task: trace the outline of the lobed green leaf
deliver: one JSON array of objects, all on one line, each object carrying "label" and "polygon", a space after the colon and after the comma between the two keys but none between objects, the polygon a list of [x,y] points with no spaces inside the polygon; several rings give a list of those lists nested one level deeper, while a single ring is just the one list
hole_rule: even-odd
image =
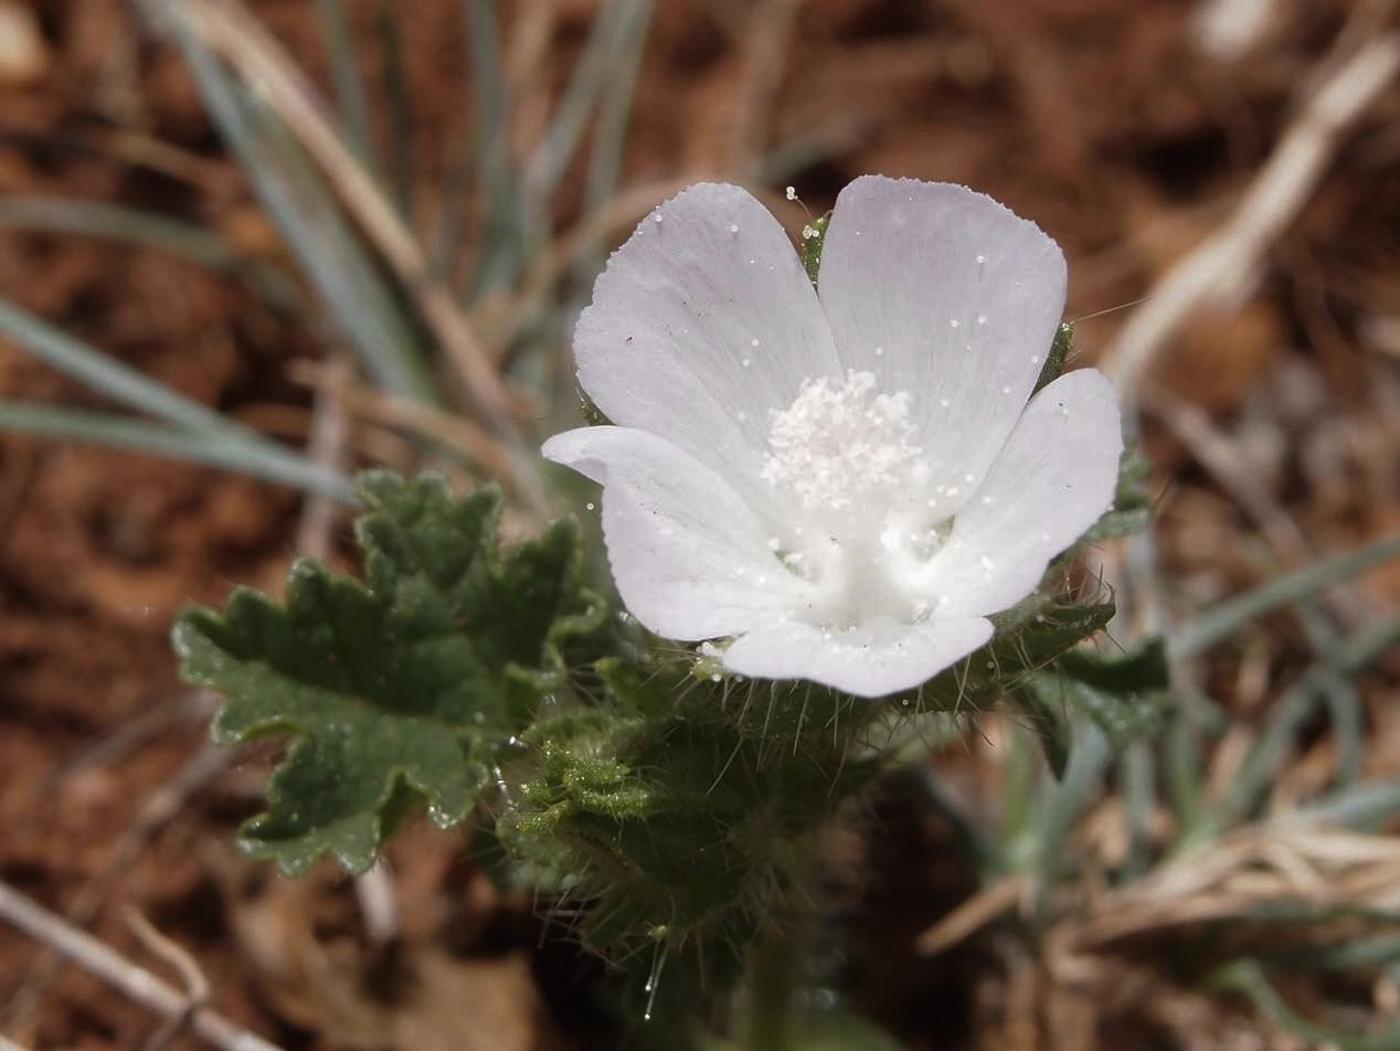
[{"label": "lobed green leaf", "polygon": [[565,667],[558,648],[566,639],[592,629],[601,619],[597,601],[577,584],[577,536],[573,523],[558,522],[540,537],[498,555],[497,524],[502,498],[491,488],[456,499],[436,476],[407,481],[387,473],[370,473],[359,481],[366,511],[356,531],[365,555],[366,583],[338,575],[307,559],[294,565],[283,605],[247,589],[236,590],[222,613],[196,608],[181,615],[173,636],[185,679],[225,695],[213,732],[218,741],[237,744],[266,734],[287,734],[297,740],[269,783],[267,812],[244,825],[241,841],[256,856],[276,859],[287,873],[301,872],[326,853],[354,872],[368,868],[396,821],[421,801],[441,827],[462,821],[471,811],[502,747],[528,722],[541,695],[563,683]]}]

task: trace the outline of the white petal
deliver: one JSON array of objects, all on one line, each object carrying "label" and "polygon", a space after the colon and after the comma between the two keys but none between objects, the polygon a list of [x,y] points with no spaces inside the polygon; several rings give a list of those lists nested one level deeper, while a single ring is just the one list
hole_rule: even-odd
[{"label": "white petal", "polygon": [[768,546],[769,532],[759,518],[718,474],[662,438],[636,429],[600,426],[574,430],[552,437],[541,449],[545,457],[575,469],[604,486],[602,520],[608,555],[618,590],[629,611],[648,629],[667,638],[690,641],[736,633],[776,619],[805,601],[812,585],[791,573]]},{"label": "white petal", "polygon": [[788,407],[804,378],[840,374],[830,332],[793,244],[775,218],[749,193],[732,185],[698,184],[657,208],[613,256],[595,286],[592,305],[580,316],[573,348],[582,387],[613,423],[656,433],[716,469],[735,485],[767,500],[758,480],[772,410]]},{"label": "white petal", "polygon": [[990,622],[982,618],[960,617],[909,625],[887,620],[851,632],[829,631],[796,621],[754,630],[735,641],[724,655],[724,666],[735,673],[770,679],[809,679],[861,697],[878,697],[919,686],[989,640],[993,634]]},{"label": "white petal", "polygon": [[1067,374],[1045,387],[1033,398],[985,480],[956,519],[948,540],[930,565],[929,592],[946,598],[939,612],[982,616],[1011,607],[1035,589],[1051,559],[1079,538],[1112,504],[1122,446],[1120,411],[1115,391],[1104,374],[1087,368]]},{"label": "white petal", "polygon": [[925,420],[921,441],[934,469],[931,484],[955,488],[943,508],[953,513],[981,478],[1010,433],[1034,385],[1063,313],[1067,268],[1058,246],[1040,229],[986,196],[957,185],[868,176],[853,181],[839,195],[825,240],[819,279],[820,300],[829,320],[843,366],[875,373],[886,393],[908,392],[913,400],[911,416]]}]

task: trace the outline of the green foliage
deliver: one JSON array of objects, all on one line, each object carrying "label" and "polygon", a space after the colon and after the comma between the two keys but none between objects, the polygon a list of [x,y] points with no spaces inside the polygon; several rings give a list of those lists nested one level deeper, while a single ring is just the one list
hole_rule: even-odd
[{"label": "green foliage", "polygon": [[[195,608],[182,616],[174,634],[186,679],[225,694],[214,735],[225,743],[283,734],[294,743],[269,783],[267,812],[245,824],[243,846],[295,874],[330,853],[353,872],[367,868],[396,824],[422,805],[441,827],[464,821],[489,791],[494,816],[472,839],[478,856],[502,883],[581,903],[577,933],[584,944],[620,964],[629,1015],[641,999],[667,1046],[698,1046],[705,1022],[743,979],[745,951],[763,931],[783,937],[809,908],[823,827],[897,758],[922,714],[977,710],[1010,693],[1051,710],[1043,685],[1084,693],[1082,705],[1113,738],[1131,736],[1132,697],[1154,687],[1164,665],[1161,648],[1106,662],[1074,650],[1113,616],[1113,604],[1070,596],[1065,568],[1056,565],[1037,594],[996,619],[995,639],[943,675],[906,694],[869,702],[808,682],[752,681],[726,673],[714,650],[676,651],[621,617],[604,632],[599,602],[580,586],[577,528],[560,522],[535,539],[498,553],[499,494],[489,489],[454,499],[442,481],[371,473],[359,479],[363,581],[337,575],[310,561],[296,563],[282,604],[240,588],[221,613]],[[810,1045],[856,1046],[855,1022],[836,1016],[793,1021]],[[1066,750],[1069,723],[1059,711],[1043,717],[1047,753]],[[859,1034],[867,1046],[882,1046],[878,1032]],[[663,990],[654,979],[663,966],[670,977]]]},{"label": "green foliage", "polygon": [[879,705],[857,702],[798,684],[743,683],[694,677],[687,662],[673,661],[649,671],[627,661],[607,660],[598,667],[606,693],[595,708],[542,720],[525,737],[541,761],[514,811],[502,821],[502,836],[522,854],[572,873],[575,893],[593,903],[582,931],[585,942],[603,951],[656,938],[659,931],[674,946],[693,942],[741,944],[750,940],[756,921],[797,889],[812,834],[833,811],[877,772],[877,762],[848,755],[854,734],[882,711]]},{"label": "green foliage", "polygon": [[556,867],[552,882],[591,904],[580,932],[586,944],[603,951],[641,947],[661,937],[669,946],[746,944],[759,923],[800,893],[816,830],[888,764],[879,724],[897,724],[914,712],[972,710],[996,701],[1010,685],[1031,679],[1105,624],[1114,611],[1111,603],[1064,604],[1042,593],[1003,618],[994,641],[914,693],[879,701],[859,700],[813,684],[756,682],[725,675],[713,659],[650,661],[612,659],[598,662],[599,696],[594,705],[545,717],[523,736],[538,764],[497,831],[512,851],[540,869]]},{"label": "green foliage", "polygon": [[1169,671],[1165,640],[1154,636],[1133,649],[1105,656],[1080,649],[1064,654],[1058,665],[1060,671],[1084,685],[1121,697],[1148,696],[1165,691],[1169,686]]},{"label": "green foliage", "polygon": [[285,872],[301,872],[322,854],[334,854],[351,872],[368,868],[387,833],[416,802],[425,801],[434,821],[443,827],[465,819],[512,736],[529,724],[541,696],[564,681],[560,644],[597,625],[598,603],[577,584],[577,537],[573,523],[558,523],[540,537],[497,556],[497,522],[502,498],[491,488],[455,500],[436,476],[408,482],[386,473],[370,473],[359,481],[366,510],[356,532],[365,554],[366,583],[339,576],[308,560],[293,566],[284,606],[244,588],[235,591],[222,614],[198,608],[182,614],[173,635],[186,680],[218,690],[227,700],[215,723],[215,739],[232,744],[275,732],[298,739],[268,785],[268,811],[244,825],[241,841],[253,855],[277,859]]},{"label": "green foliage", "polygon": [[1047,755],[1057,774],[1062,773],[1075,716],[1084,716],[1093,721],[1115,749],[1122,750],[1133,741],[1147,737],[1162,727],[1167,709],[1168,674],[1165,641],[1159,637],[1150,639],[1135,650],[1108,658],[1084,649],[1068,650],[1056,660],[1052,669],[1030,677],[1016,695],[1024,711],[1033,716],[1043,739],[1048,738]]},{"label": "green foliage", "polygon": [[1070,648],[1102,630],[1116,610],[1112,602],[1082,604],[1061,602],[1043,592],[1037,592],[1016,608],[996,618],[997,632],[991,641],[919,690],[919,705],[923,710],[974,711],[996,701],[1013,685],[1045,667]]}]

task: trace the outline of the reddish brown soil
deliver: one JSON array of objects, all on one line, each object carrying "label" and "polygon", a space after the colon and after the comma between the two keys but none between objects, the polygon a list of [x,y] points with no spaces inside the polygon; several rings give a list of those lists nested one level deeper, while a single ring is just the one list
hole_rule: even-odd
[{"label": "reddish brown soil", "polygon": [[[145,843],[131,838],[154,800],[200,753],[209,708],[177,683],[166,632],[182,603],[219,601],[235,582],[275,589],[291,556],[301,500],[283,489],[143,457],[6,436],[0,455],[0,878],[51,907],[73,915],[134,960],[178,980],[132,933],[123,912],[134,908],[199,962],[220,1010],[289,1047],[491,1048],[606,1045],[612,1038],[570,985],[582,963],[566,946],[542,950],[529,902],[504,900],[462,861],[459,838],[415,828],[390,852],[402,923],[392,946],[370,945],[347,883],[330,869],[291,883],[237,857],[230,843],[236,821],[253,812],[270,755],[252,753],[195,786]],[[815,213],[853,176],[868,171],[968,182],[1036,219],[1063,244],[1072,264],[1071,317],[1126,305],[1225,216],[1296,110],[1298,88],[1340,29],[1345,3],[1284,4],[1256,48],[1236,60],[1207,59],[1190,41],[1185,0],[947,0],[812,0],[799,11],[772,103],[747,113],[736,91],[758,5],[729,0],[658,5],[625,167],[630,183],[728,169],[736,120],[752,120],[752,140],[769,145],[815,135],[813,158],[788,176]],[[1392,91],[1347,138],[1311,201],[1269,254],[1257,290],[1236,315],[1195,319],[1155,375],[1159,388],[1202,406],[1259,461],[1252,469],[1313,551],[1337,551],[1400,527],[1400,178],[1400,97]],[[0,0],[0,8],[31,10],[45,46],[31,70],[0,69],[0,191],[120,202],[218,229],[256,257],[284,262],[275,234],[220,145],[176,56],[145,34],[121,0]],[[290,439],[304,440],[310,398],[286,376],[289,361],[324,354],[323,327],[269,308],[237,282],[154,252],[67,235],[0,232],[0,294],[190,395]],[[920,1048],[1185,1047],[1122,994],[1099,1017],[1096,1043],[1037,1008],[1016,952],[989,941],[940,964],[916,963],[908,939],[971,891],[970,874],[950,862],[946,831],[895,790],[860,861],[852,977],[857,1001]],[[1175,438],[1154,422],[1145,437],[1156,462],[1161,548],[1180,603],[1203,601],[1261,579],[1265,547],[1251,519]],[[0,924],[0,1029],[33,1048],[141,1048],[159,1020],[71,968],[48,979],[36,944]],[[419,177],[432,186],[446,163],[442,143],[469,128],[457,3],[434,0],[403,7]],[[101,398],[0,344],[0,397],[100,408]],[[255,8],[318,77],[324,73],[312,3],[264,0]],[[532,100],[556,91],[595,5],[564,0]],[[1281,622],[1250,641],[1271,677],[1298,668],[1297,641]],[[1400,565],[1365,579],[1356,594],[1377,608],[1400,603]],[[1378,720],[1367,767],[1394,774],[1400,748]],[[1116,313],[1082,323],[1079,346],[1092,358],[1122,319]],[[1372,710],[1397,699],[1394,666],[1364,683]],[[1228,703],[1243,686],[1235,660],[1220,663],[1214,684]],[[361,3],[366,61],[376,71],[370,3]],[[16,1014],[21,986],[39,994],[32,1008]],[[108,872],[122,845],[138,849]],[[566,192],[560,221],[578,205]]]}]

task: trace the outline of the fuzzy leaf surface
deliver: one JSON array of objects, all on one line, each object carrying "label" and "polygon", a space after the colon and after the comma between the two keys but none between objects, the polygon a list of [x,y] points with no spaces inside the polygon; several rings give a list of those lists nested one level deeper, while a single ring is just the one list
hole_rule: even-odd
[{"label": "fuzzy leaf surface", "polygon": [[[606,695],[600,707],[542,718],[525,735],[541,763],[503,823],[503,833],[518,852],[580,875],[573,892],[594,903],[580,933],[585,943],[600,948],[644,941],[662,929],[683,943],[694,937],[739,944],[806,861],[807,840],[839,802],[870,782],[879,764],[847,754],[848,739],[879,710],[869,703],[828,708],[822,690],[809,697],[805,684],[768,685],[731,695],[724,684],[694,679],[681,661],[646,667],[611,659],[597,667]],[[768,736],[754,729],[768,704],[775,705]],[[794,729],[802,706],[810,708],[802,730]]]},{"label": "fuzzy leaf surface", "polygon": [[223,693],[226,701],[213,726],[216,741],[238,744],[270,733],[292,736],[295,742],[269,783],[267,812],[244,824],[241,842],[254,856],[276,859],[286,873],[301,872],[326,853],[355,873],[368,867],[398,820],[421,801],[441,827],[467,817],[500,749],[530,718],[536,700],[563,677],[559,643],[597,624],[597,602],[577,584],[577,537],[573,523],[559,522],[536,539],[498,555],[497,525],[502,499],[493,489],[455,499],[436,476],[409,481],[374,472],[359,481],[365,511],[356,532],[365,554],[365,582],[338,575],[307,559],[294,565],[282,605],[247,588],[235,591],[222,612],[192,608],[176,624],[174,639],[185,680]]}]

